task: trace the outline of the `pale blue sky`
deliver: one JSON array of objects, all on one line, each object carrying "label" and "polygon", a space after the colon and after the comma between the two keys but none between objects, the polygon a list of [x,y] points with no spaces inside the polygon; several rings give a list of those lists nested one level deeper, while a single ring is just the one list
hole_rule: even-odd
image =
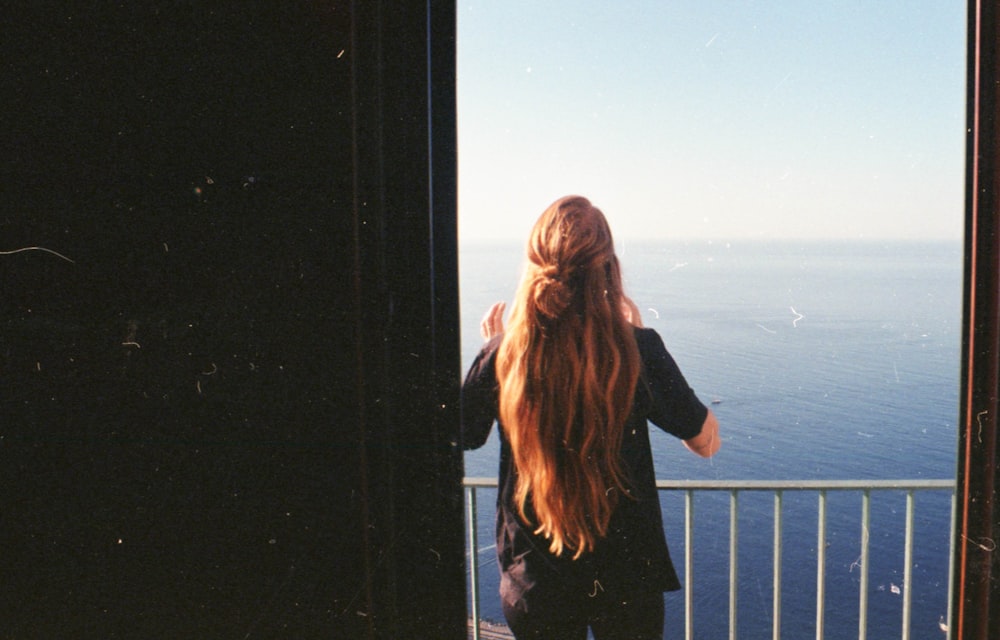
[{"label": "pale blue sky", "polygon": [[957,1],[777,1],[654,0],[611,2],[532,0],[458,0],[459,209],[461,239],[525,238],[535,218],[553,199],[571,192],[586,195],[607,213],[618,238],[960,238],[964,181],[965,4]]}]

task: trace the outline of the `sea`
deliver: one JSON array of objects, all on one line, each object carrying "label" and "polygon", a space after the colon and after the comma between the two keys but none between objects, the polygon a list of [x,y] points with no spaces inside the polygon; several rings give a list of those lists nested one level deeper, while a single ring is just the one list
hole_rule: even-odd
[{"label": "sea", "polygon": [[[619,242],[616,249],[623,266],[626,291],[640,307],[644,324],[657,330],[693,389],[718,417],[724,446],[708,461],[690,454],[676,439],[652,427],[651,438],[658,478],[735,480],[954,479],[956,462],[962,304],[962,247],[960,241],[817,240],[813,241],[701,240]],[[730,497],[727,492],[697,492],[694,499],[694,571],[684,576],[684,506],[680,492],[660,492],[667,540],[682,581],[694,596],[694,637],[711,639],[728,637]],[[938,490],[915,494],[911,638],[941,639],[947,618],[952,493]],[[783,493],[781,627],[784,638],[816,637],[818,497],[816,491]],[[740,639],[772,638],[773,493],[748,491],[739,493],[737,629]],[[861,546],[861,492],[827,492],[824,638],[858,638]],[[876,639],[899,637],[903,618],[905,491],[872,493],[867,634]],[[459,250],[463,364],[467,369],[482,345],[478,323],[491,303],[512,300],[524,263],[523,242],[464,242]],[[495,490],[478,490],[477,526],[481,617],[501,622],[494,540]],[[499,443],[495,429],[484,447],[464,454],[466,477],[496,477]],[[665,638],[684,638],[684,592],[666,594]]]}]

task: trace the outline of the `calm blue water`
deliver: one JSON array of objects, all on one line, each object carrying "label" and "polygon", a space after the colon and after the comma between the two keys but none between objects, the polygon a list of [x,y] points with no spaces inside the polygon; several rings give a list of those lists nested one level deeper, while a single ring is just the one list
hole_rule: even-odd
[{"label": "calm blue water", "polygon": [[[723,450],[708,462],[691,455],[674,439],[658,431],[652,434],[658,477],[702,479],[852,479],[949,478],[954,477],[958,406],[962,260],[960,243],[851,242],[773,243],[734,241],[619,246],[629,292],[642,310],[644,323],[658,330],[693,388],[721,420]],[[942,638],[937,621],[947,613],[950,494],[936,491],[917,494],[913,592],[913,638]],[[699,494],[695,501],[695,579],[684,584],[695,592],[696,637],[725,638],[728,621],[728,494]],[[830,493],[828,499],[825,638],[857,638],[861,505],[859,493]],[[772,494],[740,494],[739,638],[771,638]],[[903,599],[893,586],[903,587],[904,493],[876,493],[872,503],[869,614],[869,638],[899,637]],[[816,494],[784,494],[782,627],[787,637],[808,637],[815,630]],[[478,321],[493,300],[512,300],[522,265],[521,244],[463,245],[461,256],[463,362],[467,368],[479,348]],[[497,580],[492,531],[494,493],[481,492],[479,520],[484,616],[502,620],[496,596]],[[661,494],[668,539],[677,565],[683,562],[683,509],[680,495]],[[496,476],[497,442],[495,434],[483,449],[465,454],[467,476]],[[682,637],[682,594],[667,595],[667,637]]]}]

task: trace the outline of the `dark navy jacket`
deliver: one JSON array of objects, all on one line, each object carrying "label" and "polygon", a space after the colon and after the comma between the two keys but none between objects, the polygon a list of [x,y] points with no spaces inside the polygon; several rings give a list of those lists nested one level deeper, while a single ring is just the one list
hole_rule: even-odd
[{"label": "dark navy jacket", "polygon": [[[689,439],[699,434],[708,410],[696,397],[658,335],[653,329],[635,328],[642,367],[633,408],[626,423],[621,454],[631,496],[619,499],[606,537],[598,542],[595,549],[574,561],[571,553],[558,557],[550,553],[548,541],[532,532],[538,526],[522,522],[514,502],[517,473],[502,424],[499,429],[501,445],[496,529],[498,562],[501,572],[501,594],[510,604],[528,607],[530,602],[555,603],[568,590],[594,592],[669,591],[681,588],[665,540],[648,431],[648,421],[678,438]],[[483,446],[498,415],[498,385],[494,365],[501,338],[497,337],[486,343],[469,370],[462,389],[463,437],[466,450]]]}]

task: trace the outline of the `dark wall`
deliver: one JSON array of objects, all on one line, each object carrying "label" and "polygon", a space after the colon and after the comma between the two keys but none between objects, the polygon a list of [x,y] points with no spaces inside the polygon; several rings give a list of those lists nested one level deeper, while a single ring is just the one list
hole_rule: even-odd
[{"label": "dark wall", "polygon": [[[81,2],[8,9],[0,29],[4,107],[0,115],[0,252],[0,305],[0,638],[233,638],[392,637],[400,624],[414,624],[417,637],[458,637],[464,626],[459,453],[448,446],[458,408],[433,412],[429,407],[455,404],[457,295],[430,265],[431,234],[418,223],[404,242],[393,243],[397,220],[418,218],[454,232],[454,197],[431,197],[426,73],[395,64],[393,56],[427,62],[427,16],[421,2],[387,26],[378,2],[353,11],[339,3],[299,2],[132,3],[80,10]],[[418,95],[411,108],[425,116],[414,143],[400,144],[374,94],[407,101]],[[383,170],[384,148],[405,150],[418,177],[405,183]],[[423,343],[407,350],[434,364],[404,362],[385,348],[412,326]],[[434,562],[399,577],[413,544],[434,549]],[[415,578],[437,594],[439,605],[406,599]],[[404,257],[409,271],[393,277],[397,254]],[[403,378],[421,380],[414,390],[398,391]],[[409,512],[433,504],[420,520]],[[431,467],[415,489],[419,467]]]}]

